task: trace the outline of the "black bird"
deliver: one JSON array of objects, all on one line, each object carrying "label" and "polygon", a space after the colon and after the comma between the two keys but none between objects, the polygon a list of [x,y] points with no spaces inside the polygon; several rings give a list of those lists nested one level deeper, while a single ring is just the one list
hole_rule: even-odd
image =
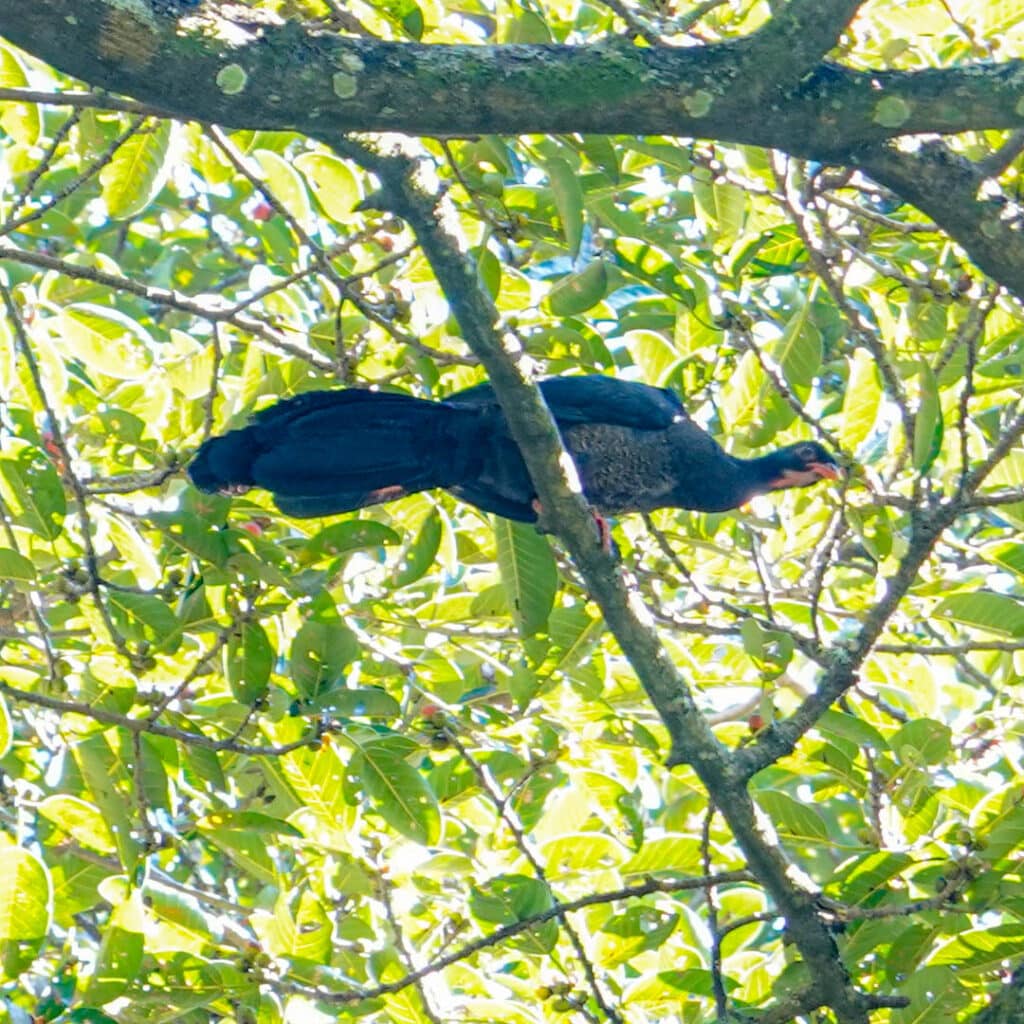
[{"label": "black bird", "polygon": [[[521,522],[537,521],[537,495],[490,384],[484,383],[435,402],[400,393],[352,389],[310,392],[282,401],[256,414],[247,426],[204,442],[188,470],[193,483],[202,490],[237,492],[256,485],[271,492],[280,511],[295,517],[321,516],[354,510],[427,489],[443,488],[479,509]],[[551,377],[538,385],[578,469],[584,493],[598,512],[609,515],[668,507],[714,512],[735,508],[754,496],[781,488],[802,487],[841,475],[834,457],[817,442],[800,442],[751,460],[733,457],[691,419],[673,392],[609,376]]]}]

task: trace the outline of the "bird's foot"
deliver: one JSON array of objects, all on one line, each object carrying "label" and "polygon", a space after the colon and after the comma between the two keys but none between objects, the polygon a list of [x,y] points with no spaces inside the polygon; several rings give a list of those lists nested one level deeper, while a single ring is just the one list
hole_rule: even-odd
[{"label": "bird's foot", "polygon": [[612,536],[610,523],[601,514],[594,512],[593,516],[602,550],[609,554],[618,555],[617,547]]},{"label": "bird's foot", "polygon": [[[597,512],[592,512],[594,523],[602,550],[619,560],[620,554],[618,548],[613,539],[609,522]],[[532,499],[532,507],[537,516],[535,525],[538,532],[544,534],[557,532],[547,516],[543,506],[539,499]]]}]

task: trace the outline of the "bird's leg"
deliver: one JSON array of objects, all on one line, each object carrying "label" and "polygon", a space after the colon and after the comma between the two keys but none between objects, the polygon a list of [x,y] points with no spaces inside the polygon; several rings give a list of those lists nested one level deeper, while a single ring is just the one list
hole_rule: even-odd
[{"label": "bird's leg", "polygon": [[[618,551],[612,537],[610,523],[596,511],[591,511],[600,544],[605,553],[618,555]],[[544,534],[557,532],[546,516],[541,502],[536,498],[530,503],[537,516],[536,527],[538,532]]]}]

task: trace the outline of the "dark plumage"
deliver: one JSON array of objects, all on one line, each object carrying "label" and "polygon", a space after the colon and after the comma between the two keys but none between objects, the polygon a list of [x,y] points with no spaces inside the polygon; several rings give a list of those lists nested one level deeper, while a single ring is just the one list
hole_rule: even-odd
[{"label": "dark plumage", "polygon": [[[519,521],[536,522],[536,495],[524,463],[489,384],[481,384],[436,403],[400,393],[351,389],[305,393],[259,412],[248,426],[206,441],[188,469],[193,483],[204,491],[237,490],[255,486],[271,491],[280,510],[291,516],[310,517],[350,511],[427,489],[442,488],[480,509]],[[712,512],[735,508],[756,495],[776,489],[807,486],[823,478],[836,478],[840,471],[834,458],[816,442],[801,442],[750,460],[731,456],[689,418],[678,398],[670,391],[606,376],[577,376],[546,379],[539,386],[578,469],[586,496],[600,513],[614,514],[674,507]]]}]

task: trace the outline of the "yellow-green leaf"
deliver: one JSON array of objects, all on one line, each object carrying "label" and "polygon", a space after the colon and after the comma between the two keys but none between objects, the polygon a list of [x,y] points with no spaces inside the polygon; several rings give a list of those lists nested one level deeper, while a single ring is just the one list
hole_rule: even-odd
[{"label": "yellow-green leaf", "polygon": [[14,979],[35,958],[50,927],[51,909],[51,882],[45,865],[34,853],[19,847],[0,848],[0,962],[3,976]]},{"label": "yellow-green leaf", "polygon": [[305,178],[311,191],[328,217],[339,223],[346,223],[351,219],[354,209],[362,198],[359,181],[349,165],[331,154],[320,152],[309,152],[298,155],[293,164]]},{"label": "yellow-green leaf", "polygon": [[528,637],[545,627],[552,608],[558,584],[556,564],[548,541],[530,525],[516,522],[500,517],[494,517],[494,526],[498,563],[503,585],[520,636]]},{"label": "yellow-green leaf", "polygon": [[80,360],[88,374],[101,373],[116,379],[131,380],[143,377],[151,366],[153,342],[149,334],[137,322],[118,310],[83,303],[65,307],[56,317],[56,331],[68,353]]},{"label": "yellow-green leaf", "polygon": [[258,162],[264,178],[271,193],[287,210],[307,232],[314,228],[314,221],[308,193],[303,179],[293,165],[275,152],[265,149],[257,149],[253,155]]},{"label": "yellow-green leaf", "polygon": [[119,220],[131,219],[143,212],[163,187],[173,162],[170,156],[173,121],[165,119],[148,121],[118,149],[112,160],[100,173],[102,192],[110,217]]},{"label": "yellow-green leaf", "polygon": [[881,397],[881,390],[879,374],[873,358],[866,350],[858,348],[849,361],[849,374],[845,392],[839,436],[843,449],[853,452],[866,439],[874,427]]}]

